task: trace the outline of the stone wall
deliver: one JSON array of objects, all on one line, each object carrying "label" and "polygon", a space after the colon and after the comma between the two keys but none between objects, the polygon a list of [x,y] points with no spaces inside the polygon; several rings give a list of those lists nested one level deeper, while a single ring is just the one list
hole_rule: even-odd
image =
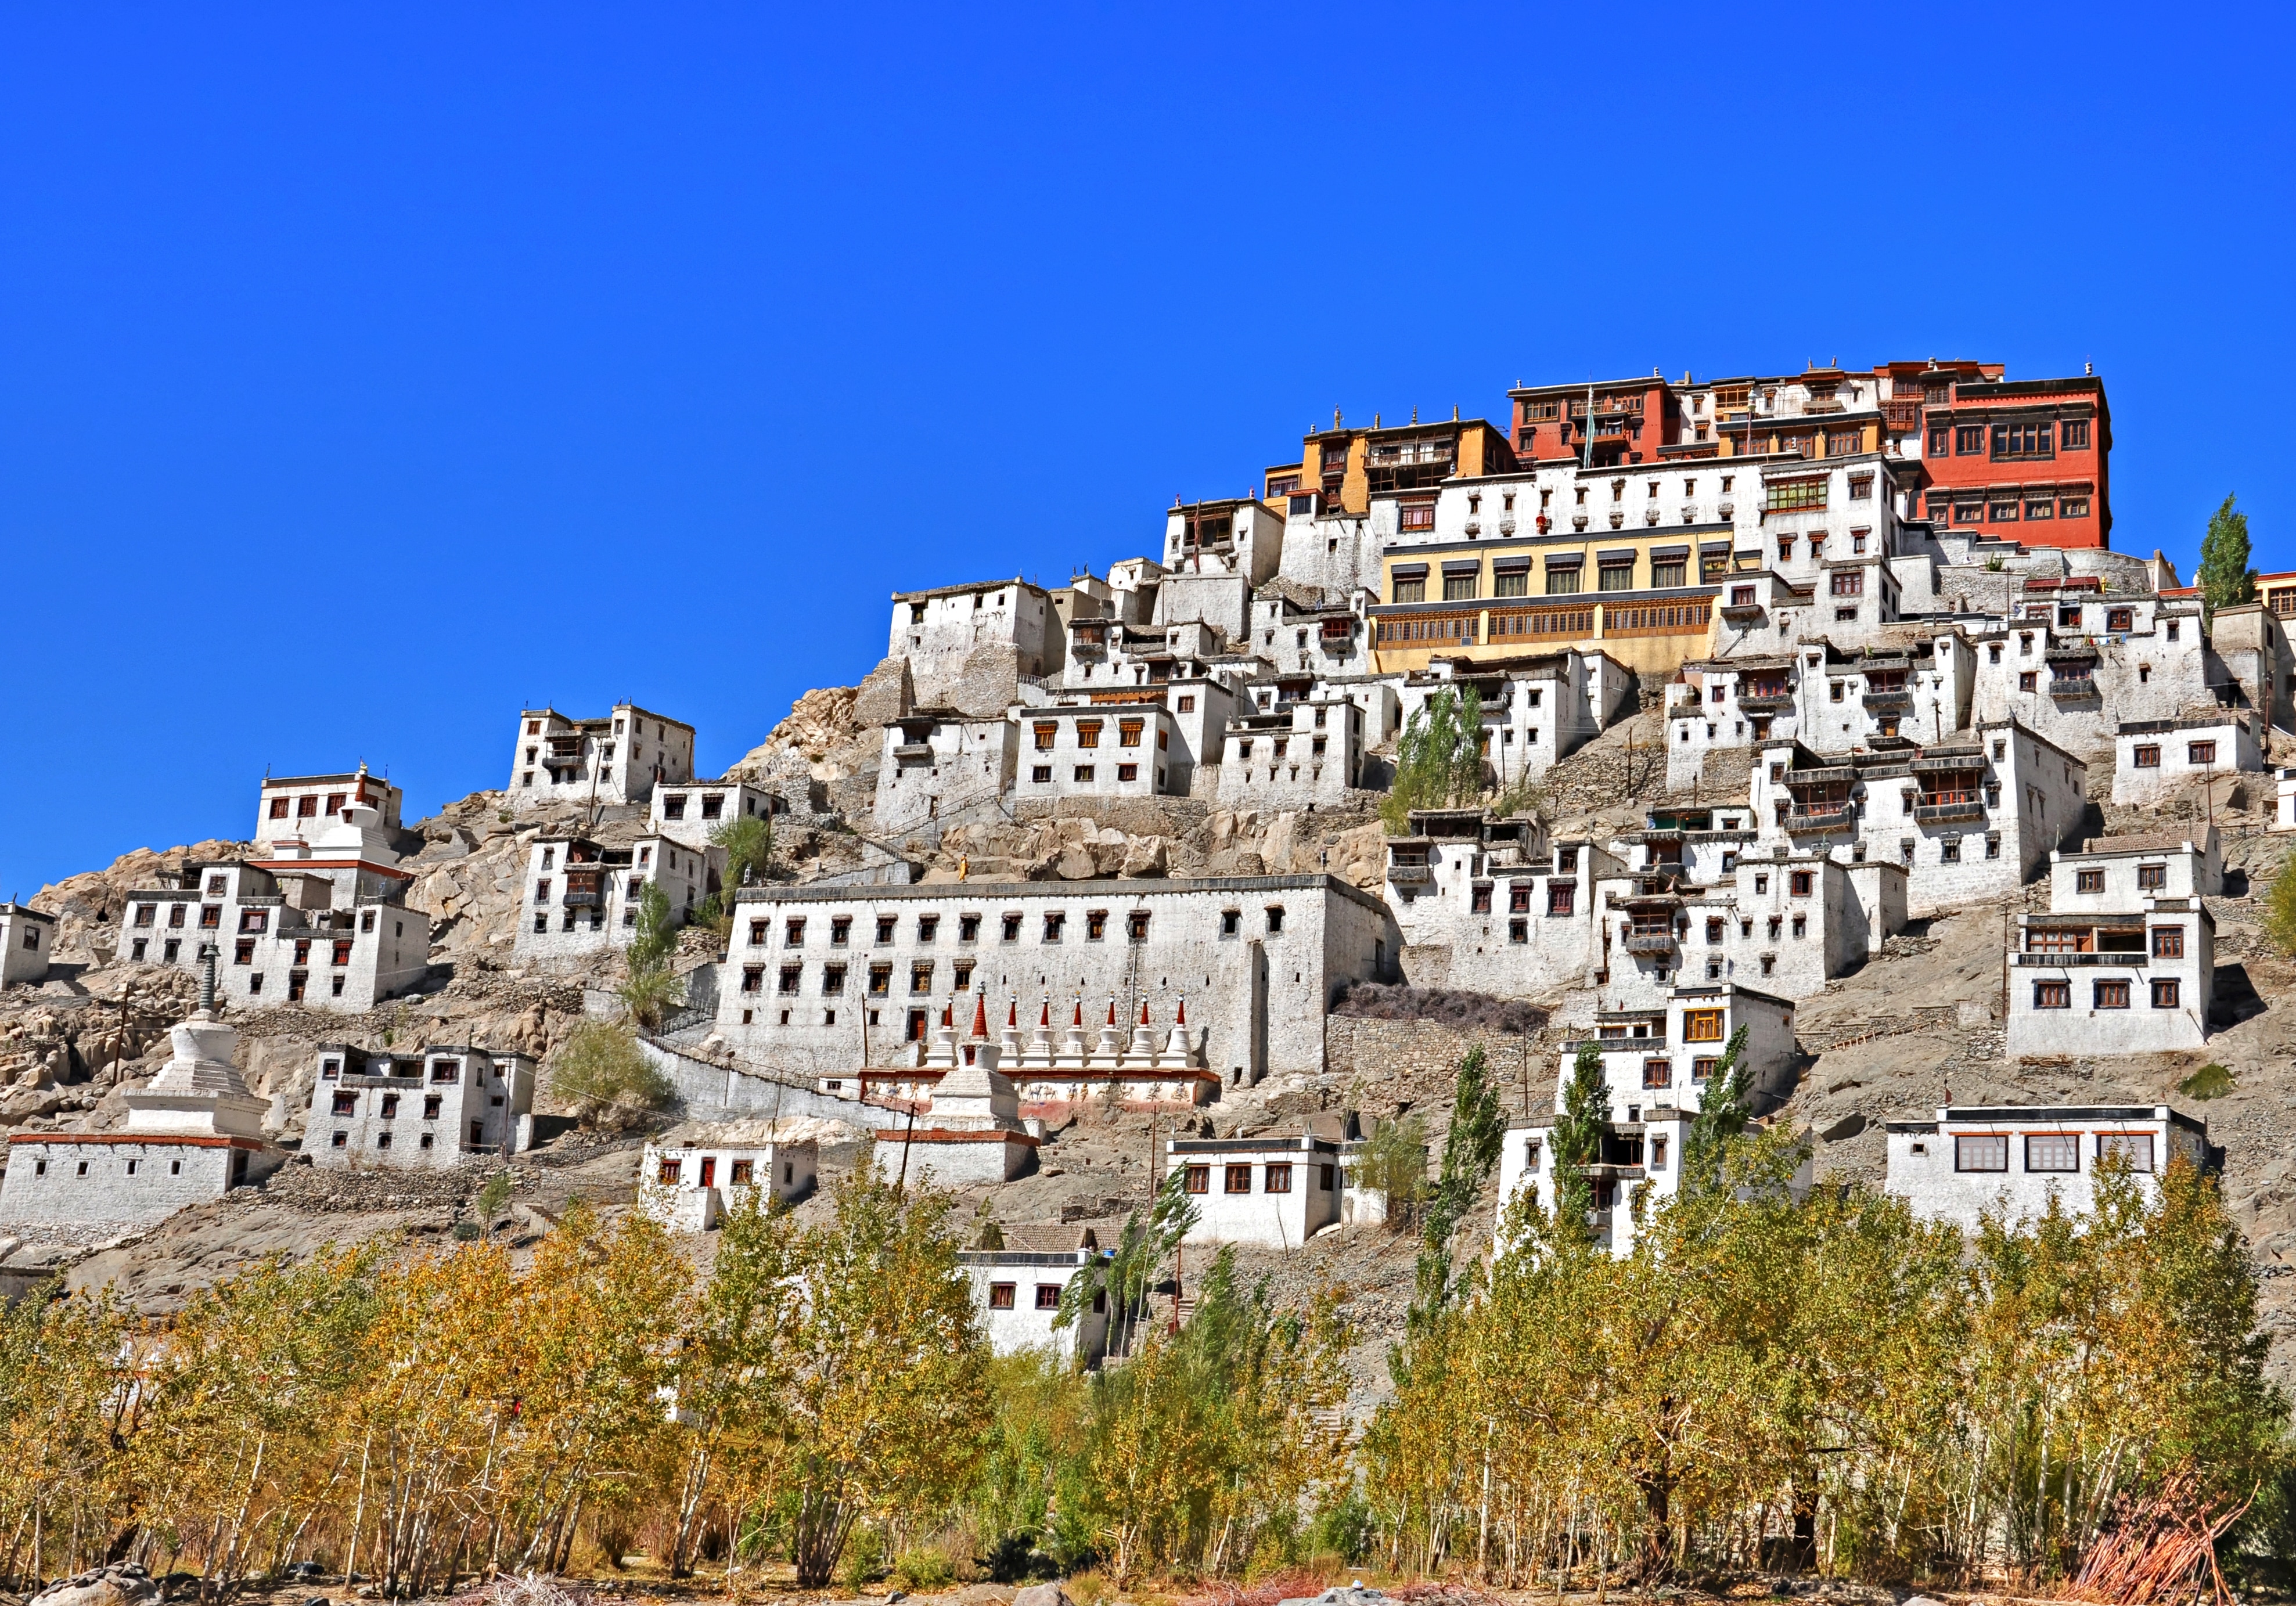
[{"label": "stone wall", "polygon": [[1549,1028],[1521,1035],[1486,1028],[1464,1033],[1440,1022],[1390,1020],[1334,1014],[1325,1018],[1324,1029],[1328,1077],[1355,1091],[1353,1106],[1373,1113],[1390,1113],[1399,1107],[1438,1099],[1447,1106],[1458,1064],[1472,1045],[1482,1046],[1507,1119],[1520,1118],[1526,1113],[1525,1078],[1527,1066],[1531,1111],[1548,1113],[1556,1042]]}]

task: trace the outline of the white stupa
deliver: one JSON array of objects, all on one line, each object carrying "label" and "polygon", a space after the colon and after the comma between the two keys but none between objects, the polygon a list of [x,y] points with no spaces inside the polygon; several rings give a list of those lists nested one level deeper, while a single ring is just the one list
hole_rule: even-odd
[{"label": "white stupa", "polygon": [[1002,1045],[988,1035],[984,993],[977,993],[971,1034],[960,1044],[956,1032],[957,1004],[953,997],[936,1032],[927,1064],[947,1068],[931,1091],[929,1111],[906,1126],[877,1129],[874,1163],[882,1176],[920,1180],[929,1172],[944,1184],[1010,1180],[1025,1171],[1040,1140],[1025,1130],[1018,1117],[1018,1097],[1011,1081],[997,1070]]}]

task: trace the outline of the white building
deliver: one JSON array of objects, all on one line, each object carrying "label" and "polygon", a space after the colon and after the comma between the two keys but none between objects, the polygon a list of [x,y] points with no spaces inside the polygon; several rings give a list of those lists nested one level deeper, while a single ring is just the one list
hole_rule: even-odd
[{"label": "white building", "polygon": [[1028,708],[1021,715],[1026,747],[1018,754],[1016,797],[1025,800],[1066,797],[1140,797],[1188,794],[1190,767],[1185,745],[1176,749],[1177,722],[1161,701],[1130,701]]},{"label": "white building", "polygon": [[1401,944],[1385,905],[1376,897],[1324,875],[1053,882],[990,882],[818,889],[778,885],[738,891],[731,948],[720,975],[716,1029],[737,1055],[817,1077],[854,1076],[865,1068],[915,1063],[945,998],[980,990],[1000,1000],[1149,998],[1158,1019],[1171,1019],[1181,997],[1205,1034],[1197,1052],[1222,1079],[1250,1085],[1270,1074],[1324,1068],[1324,1013],[1345,984],[1388,977]]},{"label": "white building", "polygon": [[645,803],[656,784],[693,780],[693,727],[625,702],[603,717],[578,720],[549,709],[522,710],[508,791],[510,807],[521,810],[554,803],[611,806]]},{"label": "white building", "polygon": [[1887,1122],[1886,1192],[1906,1200],[1916,1217],[1949,1222],[1973,1233],[1987,1213],[2014,1222],[2043,1214],[2052,1195],[2075,1213],[2094,1209],[2099,1162],[2110,1157],[2123,1162],[2144,1197],[2157,1197],[2160,1175],[2177,1159],[2203,1168],[2216,1164],[2204,1124],[2164,1106],[1940,1107],[1932,1119]]},{"label": "white building", "polygon": [[2202,892],[2218,874],[2212,831],[2205,840],[2162,837],[2105,839],[2080,854],[2058,854],[2053,866],[2051,914],[2021,914],[2013,940],[2006,1051],[2012,1055],[2087,1055],[2199,1049],[2209,1037],[2213,986],[2213,922]]},{"label": "white building", "polygon": [[985,712],[962,691],[966,676],[982,667],[974,656],[986,648],[994,662],[985,683],[1002,684],[1007,673],[1023,680],[1041,679],[1061,672],[1064,644],[1063,632],[1050,593],[1016,578],[893,594],[888,656],[907,660],[919,705],[954,703]]},{"label": "white building", "polygon": [[[1177,1001],[1168,1029],[1153,1024],[1149,999],[1144,995],[1136,1004],[1109,997],[1103,1015],[1095,1000],[1096,1029],[1086,1022],[1084,999],[1067,1000],[1058,1011],[1047,996],[1033,1011],[1033,1026],[1024,1025],[1018,998],[1006,1000],[998,1042],[1000,1071],[1013,1085],[1021,1116],[1057,1122],[1086,1110],[1185,1110],[1214,1101],[1222,1080],[1203,1059],[1204,1030],[1188,1025],[1185,996]],[[921,1063],[882,1065],[816,1078],[816,1089],[824,1094],[855,1096],[891,1108],[925,1110],[947,1067],[929,1052]],[[943,1025],[953,1023],[959,1004],[954,999],[939,1012]]]},{"label": "white building", "polygon": [[536,1066],[530,1056],[443,1045],[410,1052],[369,1052],[348,1044],[324,1044],[319,1046],[303,1149],[316,1165],[326,1168],[373,1167],[402,1169],[451,1169],[467,1156],[508,1156],[529,1148]]},{"label": "white building", "polygon": [[1833,757],[1818,755],[1798,743],[1775,742],[1759,750],[1750,783],[1750,800],[1764,839],[1849,861],[1894,860],[1908,871],[1907,914],[1915,919],[1969,901],[1998,896],[2018,887],[2079,830],[2087,809],[2085,762],[2011,721],[1927,745]]},{"label": "white building", "polygon": [[1273,713],[1246,713],[1231,719],[1225,733],[1217,796],[1222,807],[1277,809],[1342,805],[1362,783],[1365,744],[1364,712],[1357,703],[1338,693],[1321,693],[1279,705]]},{"label": "white building", "polygon": [[1095,1236],[1086,1228],[1078,1248],[1064,1252],[1016,1248],[961,1251],[956,1259],[969,1283],[977,1317],[994,1353],[1003,1356],[1047,1348],[1075,1365],[1090,1366],[1106,1353],[1110,1319],[1106,1291],[1096,1291],[1068,1328],[1056,1327],[1062,1296],[1069,1284],[1095,1264],[1104,1264],[1111,1258],[1097,1248]]},{"label": "white building", "polygon": [[402,789],[369,773],[363,764],[354,772],[341,774],[266,778],[259,791],[258,823],[250,840],[266,852],[288,840],[316,832],[326,821],[340,819],[347,806],[370,806],[375,812],[374,828],[387,837],[401,829]]},{"label": "white building", "polygon": [[1413,811],[1410,835],[1386,838],[1388,898],[1406,945],[1402,967],[1414,986],[1452,987],[1511,997],[1536,997],[1558,988],[1586,985],[1594,963],[1597,881],[1623,871],[1621,860],[1592,841],[1548,840],[1534,819],[1491,820],[1479,809]]},{"label": "white building", "polygon": [[1636,675],[1609,654],[1592,649],[1571,652],[1534,653],[1479,660],[1439,656],[1430,659],[1427,670],[1397,676],[1398,728],[1404,728],[1437,696],[1447,692],[1457,696],[1472,685],[1480,701],[1482,749],[1490,781],[1501,791],[1538,776],[1613,723],[1635,712],[1638,692]]},{"label": "white building", "polygon": [[712,832],[744,816],[765,819],[788,812],[789,803],[784,795],[743,779],[723,779],[686,783],[668,783],[656,788],[650,800],[648,822],[653,834],[673,840],[696,851],[709,848]]},{"label": "white building", "polygon": [[1592,1045],[1601,1056],[1610,1107],[1629,1123],[1640,1121],[1645,1111],[1667,1106],[1695,1113],[1732,1036],[1742,1027],[1748,1034],[1742,1053],[1751,1108],[1759,1114],[1784,1102],[1791,1088],[1795,1045],[1792,1001],[1734,985],[1682,985],[1653,1007],[1607,1007],[1596,1012],[1594,1036],[1563,1044],[1554,1089],[1557,1109],[1582,1045]]},{"label": "white building", "polygon": [[763,1205],[792,1205],[812,1192],[818,1180],[818,1140],[780,1136],[774,1123],[739,1122],[674,1132],[646,1144],[641,1165],[640,1207],[675,1230],[694,1232],[713,1231],[726,1215],[754,1199]]},{"label": "white building", "polygon": [[38,984],[44,979],[54,944],[55,918],[22,904],[12,902],[0,903],[0,987]]},{"label": "white building", "polygon": [[1183,1239],[1187,1243],[1249,1243],[1293,1249],[1341,1218],[1341,1186],[1339,1144],[1303,1134],[1270,1134],[1245,1139],[1167,1139],[1167,1171],[1184,1172],[1184,1187],[1199,1217]]},{"label": "white building", "polygon": [[5,1174],[0,1176],[0,1223],[98,1231],[149,1226],[183,1209],[268,1175],[285,1157],[260,1135],[266,1102],[250,1093],[233,1062],[238,1033],[217,1017],[214,970],[204,971],[200,1007],[187,1021],[172,1028],[173,1056],[145,1088],[123,1094],[129,1113],[125,1129],[104,1133],[16,1134],[10,1137]]},{"label": "white building", "polygon": [[2113,735],[2116,764],[2112,795],[2114,804],[2156,806],[2219,775],[2260,772],[2263,765],[2257,725],[2248,716],[2227,712],[2222,715],[2177,719],[2124,721]]},{"label": "white building", "polygon": [[1019,726],[1008,714],[973,717],[946,709],[919,709],[885,726],[873,815],[879,832],[895,835],[939,820],[962,818],[967,810],[998,804],[1013,792],[1019,754]]},{"label": "white building", "polygon": [[2296,768],[2282,767],[2276,771],[2275,779],[2276,793],[2269,830],[2275,832],[2296,831]]},{"label": "white building", "polygon": [[725,851],[712,845],[697,848],[668,836],[641,837],[627,847],[609,847],[585,837],[538,837],[530,844],[512,952],[521,961],[558,962],[585,959],[608,950],[627,947],[635,935],[643,892],[649,883],[658,885],[668,901],[672,923],[680,927],[693,918],[706,897],[722,891]]}]

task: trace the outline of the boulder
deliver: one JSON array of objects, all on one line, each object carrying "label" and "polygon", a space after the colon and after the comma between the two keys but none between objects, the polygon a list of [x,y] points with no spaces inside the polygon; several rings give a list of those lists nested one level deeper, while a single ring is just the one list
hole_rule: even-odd
[{"label": "boulder", "polygon": [[1058,1581],[1028,1586],[1018,1591],[1013,1597],[1013,1606],[1073,1606],[1070,1600]]},{"label": "boulder", "polygon": [[1357,1582],[1348,1586],[1331,1588],[1316,1596],[1288,1598],[1278,1606],[1369,1606],[1390,1600],[1383,1593],[1375,1589],[1366,1589]]},{"label": "boulder", "polygon": [[103,1567],[60,1581],[32,1598],[31,1606],[158,1606],[163,1596],[160,1586],[141,1565],[124,1564]]}]

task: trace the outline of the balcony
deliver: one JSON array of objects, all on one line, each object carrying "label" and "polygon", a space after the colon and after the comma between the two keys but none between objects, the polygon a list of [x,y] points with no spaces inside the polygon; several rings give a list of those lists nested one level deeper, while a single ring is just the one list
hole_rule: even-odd
[{"label": "balcony", "polygon": [[932,750],[929,743],[905,743],[897,746],[893,751],[897,763],[922,763],[931,760],[933,756]]},{"label": "balcony", "polygon": [[1742,711],[1750,714],[1777,714],[1793,711],[1794,699],[1790,692],[1766,692],[1742,696],[1738,699],[1738,706]]},{"label": "balcony", "polygon": [[570,889],[563,894],[561,900],[562,906],[570,909],[602,907],[604,902],[604,894],[598,890],[575,890]]},{"label": "balcony", "polygon": [[1670,929],[1664,931],[1632,931],[1624,938],[1624,946],[1628,955],[1667,955],[1674,951],[1676,945],[1675,938]]},{"label": "balcony", "polygon": [[2048,688],[2049,693],[2054,699],[2070,700],[2098,696],[2095,676],[2088,675],[2067,675],[2059,673],[2052,676]]},{"label": "balcony", "polygon": [[1864,696],[1865,708],[1870,712],[1910,713],[1912,707],[1911,692],[1902,688],[1875,690],[1868,688]]},{"label": "balcony", "polygon": [[1734,623],[1746,623],[1758,621],[1764,616],[1765,607],[1758,602],[1725,603],[1718,610],[1724,620]]},{"label": "balcony", "polygon": [[1973,791],[1925,792],[1917,802],[1915,813],[1917,824],[1941,823],[1961,821],[1982,821],[1987,805],[1981,796]]},{"label": "balcony", "polygon": [[2142,952],[2122,952],[2119,953],[2025,951],[2011,955],[2014,966],[2047,968],[2068,967],[2107,967],[2142,969],[2147,966],[2150,958]]},{"label": "balcony", "polygon": [[1982,774],[1988,764],[1981,753],[1972,752],[1948,756],[1929,756],[1915,758],[1909,762],[1908,768],[1915,775],[1974,774]]},{"label": "balcony", "polygon": [[1853,812],[1850,805],[1843,803],[1805,809],[1790,809],[1782,822],[1787,832],[1824,832],[1847,828],[1851,823]]},{"label": "balcony", "polygon": [[1919,399],[1892,397],[1881,403],[1885,427],[1892,432],[1910,431],[1920,428],[1923,405]]},{"label": "balcony", "polygon": [[1857,778],[1855,767],[1845,765],[1837,765],[1788,770],[1783,777],[1782,784],[1790,790],[1811,786],[1851,783]]},{"label": "balcony", "polygon": [[1387,871],[1387,880],[1399,886],[1421,886],[1432,885],[1435,880],[1432,871],[1425,863],[1398,863],[1390,864]]}]

